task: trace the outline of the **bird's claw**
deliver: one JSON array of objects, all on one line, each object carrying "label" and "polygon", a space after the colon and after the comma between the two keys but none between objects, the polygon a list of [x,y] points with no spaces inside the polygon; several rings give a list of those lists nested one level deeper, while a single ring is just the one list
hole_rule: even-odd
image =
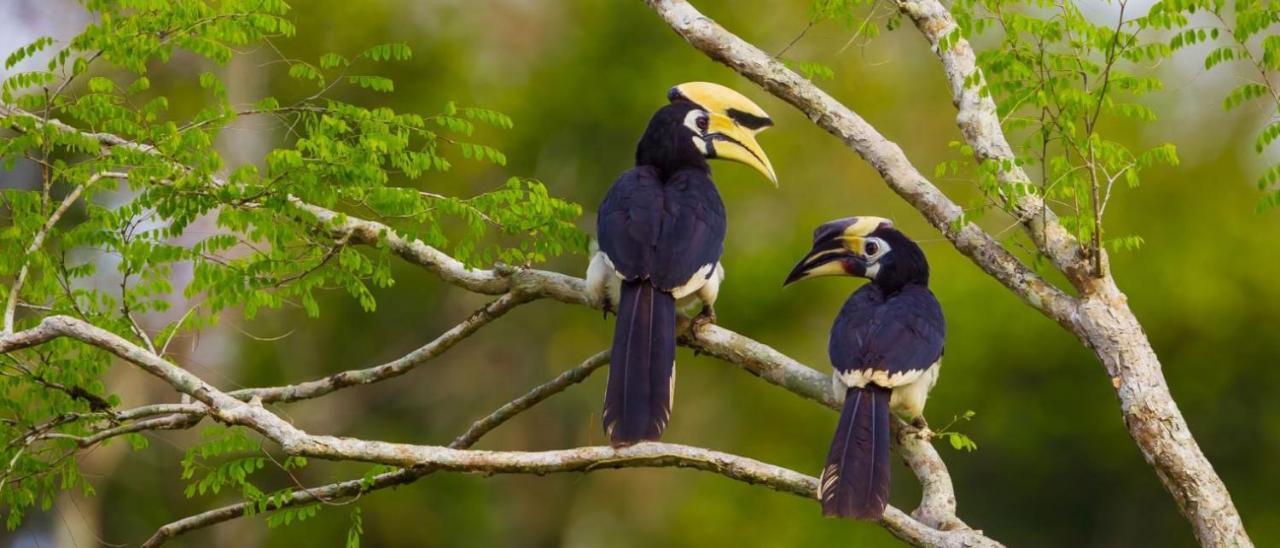
[{"label": "bird's claw", "polygon": [[926,441],[932,440],[935,434],[930,428],[923,416],[920,416],[913,419],[910,423],[911,427],[916,431],[912,434],[919,439]]},{"label": "bird's claw", "polygon": [[[697,342],[699,337],[699,333],[702,328],[707,325],[711,325],[715,324],[717,319],[713,308],[705,304],[700,313],[695,316],[691,321],[690,332],[691,337]],[[695,357],[704,353],[698,348],[694,349]]]},{"label": "bird's claw", "polygon": [[919,430],[928,430],[929,428],[928,424],[926,420],[923,416],[918,416],[911,421],[912,426]]},{"label": "bird's claw", "polygon": [[704,306],[699,314],[692,319],[692,329],[695,337],[697,333],[703,326],[707,325],[716,324],[717,318],[714,309],[710,306]]}]

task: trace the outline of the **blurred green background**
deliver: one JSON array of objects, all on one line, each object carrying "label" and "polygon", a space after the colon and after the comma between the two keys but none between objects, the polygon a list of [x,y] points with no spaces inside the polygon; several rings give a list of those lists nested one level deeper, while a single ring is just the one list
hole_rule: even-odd
[{"label": "blurred green background", "polygon": [[[514,131],[485,130],[479,139],[508,153],[505,168],[458,161],[455,172],[420,183],[437,193],[474,194],[496,187],[512,174],[540,179],[557,195],[584,204],[583,229],[593,230],[595,207],[616,175],[631,166],[634,143],[670,85],[689,80],[713,80],[745,92],[774,116],[777,127],[760,137],[781,178],[776,191],[745,166],[713,165],[729,214],[725,283],[717,308],[721,324],[767,343],[825,373],[827,326],[856,280],[826,279],[781,290],[779,283],[807,246],[814,225],[853,213],[887,216],[925,248],[949,326],[946,360],[926,413],[936,427],[971,409],[977,417],[954,426],[978,442],[976,453],[940,449],[954,478],[962,519],[1011,546],[1190,546],[1193,534],[1125,432],[1109,381],[1089,351],[958,254],[855,155],[795,111],[686,45],[639,1],[557,0],[293,0],[298,37],[276,42],[290,56],[312,60],[327,51],[354,53],[379,42],[404,41],[415,50],[412,62],[385,67],[398,87],[393,95],[369,94],[360,100],[408,111],[435,113],[447,100],[492,108],[514,117]],[[1173,141],[1183,157],[1182,166],[1149,171],[1141,188],[1121,191],[1107,214],[1110,235],[1141,234],[1145,248],[1112,256],[1114,272],[1162,359],[1172,390],[1202,448],[1222,475],[1258,546],[1280,546],[1280,465],[1280,366],[1280,283],[1275,282],[1280,212],[1255,213],[1259,167],[1251,142],[1265,116],[1262,104],[1225,114],[1219,105],[1224,88],[1238,80],[1229,70],[1205,75],[1194,51],[1160,67],[1168,87],[1150,100],[1162,121],[1142,127],[1114,126],[1112,131],[1138,147]],[[745,546],[897,545],[876,525],[823,519],[812,502],[703,473],[676,470],[630,470],[543,477],[440,475],[362,499],[366,546]],[[445,444],[475,419],[608,345],[613,325],[591,310],[541,301],[521,308],[405,378],[286,407],[285,414],[307,431],[416,443]],[[485,302],[412,267],[399,266],[396,287],[380,292],[378,312],[365,314],[352,299],[334,292],[315,321],[296,309],[267,313],[250,323],[234,316],[193,344],[190,368],[223,388],[296,381],[394,358],[433,338]],[[842,50],[854,30],[829,22],[811,29],[786,57],[831,65],[836,77],[820,84],[897,142],[924,173],[958,154],[947,143],[960,138],[940,68],[917,31],[908,27]],[[675,415],[664,440],[733,452],[816,475],[837,416],[722,363],[681,350]],[[8,538],[13,546],[28,546],[41,530],[65,545],[138,544],[159,525],[234,497],[184,498],[179,480],[181,449],[196,439],[194,433],[158,433],[142,454],[111,446],[85,459],[99,496],[67,500]],[[603,443],[598,414],[606,376],[601,373],[493,432],[477,446],[483,449],[542,450]],[[260,518],[243,519],[177,539],[173,546],[329,546],[343,542],[350,505],[322,509],[314,522],[269,530]],[[767,51],[778,51],[808,25],[805,0],[702,0],[699,9]],[[234,100],[247,102],[269,93],[285,102],[303,92],[263,48],[223,68]],[[281,133],[267,122],[227,132],[224,145],[233,161],[252,161]],[[177,60],[151,78],[180,104],[197,96],[193,76],[206,68]],[[172,397],[155,381],[118,367],[112,381],[132,404]],[[298,474],[309,485],[359,476],[366,467],[315,463]],[[907,469],[897,466],[892,503],[913,509],[919,490]],[[934,182],[962,205],[977,199],[970,179],[944,176]],[[545,267],[582,275],[586,258],[566,255]],[[1011,236],[1010,219],[992,213],[981,221],[991,231]]]}]

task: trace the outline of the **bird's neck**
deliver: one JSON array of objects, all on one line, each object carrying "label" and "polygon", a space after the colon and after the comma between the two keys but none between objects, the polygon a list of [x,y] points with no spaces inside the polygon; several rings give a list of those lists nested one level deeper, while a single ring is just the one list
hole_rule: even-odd
[{"label": "bird's neck", "polygon": [[653,167],[664,182],[677,172],[686,169],[694,169],[710,174],[710,169],[707,160],[695,147],[688,132],[669,127],[651,125],[639,142],[636,153],[636,165]]},{"label": "bird's neck", "polygon": [[927,267],[921,268],[885,268],[879,271],[872,283],[878,287],[885,296],[894,294],[910,286],[914,285],[927,288],[929,280],[929,273]]},{"label": "bird's neck", "polygon": [[927,288],[927,280],[923,282],[911,281],[905,283],[899,282],[892,282],[886,283],[877,279],[873,283],[885,297],[890,297],[912,286],[917,286]]},{"label": "bird's neck", "polygon": [[927,288],[930,276],[930,270],[926,257],[918,245],[896,231],[885,235],[886,240],[892,247],[892,259],[888,261],[883,261],[873,281],[886,295],[896,293],[909,286],[916,285]]}]

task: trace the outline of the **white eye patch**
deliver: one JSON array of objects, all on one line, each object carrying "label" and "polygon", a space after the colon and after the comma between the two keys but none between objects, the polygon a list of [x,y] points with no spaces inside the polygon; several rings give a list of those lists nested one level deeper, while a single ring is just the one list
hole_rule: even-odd
[{"label": "white eye patch", "polygon": [[880,238],[872,237],[863,239],[861,252],[866,258],[869,263],[875,263],[881,258],[889,252],[891,248],[887,242]]},{"label": "white eye patch", "polygon": [[695,109],[688,112],[684,118],[683,125],[690,129],[693,133],[693,142],[696,148],[705,156],[709,154],[709,146],[705,139],[701,137],[706,130],[698,125],[701,120],[705,125],[708,114],[704,111]]},{"label": "white eye patch", "polygon": [[702,128],[700,128],[698,122],[700,118],[705,118],[709,116],[705,111],[694,109],[687,113],[684,119],[683,124],[691,130],[696,135],[701,135],[706,131]]}]

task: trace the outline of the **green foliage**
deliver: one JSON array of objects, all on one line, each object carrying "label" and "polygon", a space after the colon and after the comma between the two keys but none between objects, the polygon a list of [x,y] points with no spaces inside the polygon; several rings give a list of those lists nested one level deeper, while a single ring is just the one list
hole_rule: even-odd
[{"label": "green foliage", "polygon": [[[1177,32],[1168,44],[1171,49],[1176,50],[1207,41],[1215,41],[1219,44],[1204,57],[1204,68],[1208,70],[1223,66],[1243,65],[1250,75],[1223,98],[1223,106],[1227,111],[1258,100],[1268,102],[1272,114],[1257,137],[1254,148],[1258,154],[1264,154],[1268,146],[1280,138],[1280,90],[1274,82],[1280,73],[1280,2],[1273,0],[1242,0],[1229,3],[1222,0],[1163,0],[1152,7],[1149,17],[1159,28],[1176,29],[1188,27],[1196,16],[1195,24],[1207,21],[1207,26],[1200,26]],[[1280,161],[1267,167],[1257,181],[1258,188],[1268,193],[1260,205],[1264,208],[1280,205]]]},{"label": "green foliage", "polygon": [[[1160,79],[1144,74],[1146,67],[1170,56],[1172,49],[1151,29],[1159,27],[1149,16],[1136,17],[1121,9],[1117,18],[1100,24],[1092,21],[1072,2],[962,0],[953,7],[960,28],[951,37],[992,35],[999,42],[977,54],[981,71],[967,85],[979,87],[994,100],[1005,130],[1016,150],[1019,166],[1034,179],[1031,185],[1005,179],[1000,174],[1013,166],[987,161],[976,170],[977,185],[989,196],[1017,197],[1028,193],[1040,196],[1057,208],[1062,223],[1093,251],[1105,245],[1114,250],[1135,249],[1141,240],[1130,237],[1116,239],[1103,237],[1103,218],[1116,187],[1138,187],[1143,171],[1157,165],[1176,165],[1179,159],[1172,144],[1161,144],[1146,150],[1133,150],[1129,144],[1108,136],[1106,129],[1111,122],[1127,119],[1139,122],[1155,121],[1155,112],[1139,102],[1145,95],[1163,89]],[[938,173],[959,173],[964,165],[948,161],[938,167]],[[1202,40],[1200,33],[1192,32],[1182,40]],[[984,203],[974,213],[980,214],[986,207]]]},{"label": "green foliage", "polygon": [[972,452],[977,450],[977,445],[975,441],[967,435],[951,429],[958,421],[970,421],[977,414],[971,410],[967,410],[961,415],[953,418],[951,422],[941,429],[933,433],[935,437],[947,440],[953,449],[960,451]]},{"label": "green foliage", "polygon": [[320,508],[316,503],[292,507],[287,505],[295,493],[295,487],[286,487],[267,493],[252,481],[252,475],[273,465],[295,482],[292,472],[307,467],[306,458],[289,456],[280,462],[270,456],[253,437],[251,432],[239,427],[228,428],[216,426],[202,430],[202,441],[187,449],[182,460],[182,479],[187,482],[184,493],[187,498],[210,495],[217,495],[223,491],[238,492],[246,504],[245,516],[268,513],[267,524],[271,527],[287,525],[314,517]]},{"label": "green foliage", "polygon": [[835,77],[834,70],[829,66],[816,62],[789,62],[786,63],[789,67],[805,76],[807,78],[813,80],[829,80]]},{"label": "green foliage", "polygon": [[[880,9],[888,4],[874,0],[814,0],[810,5],[808,26],[785,48],[775,56],[780,58],[806,34],[813,26],[830,21],[835,21],[854,32],[837,54],[854,45],[864,45],[879,36],[883,30],[892,30],[900,25],[901,14],[892,8]],[[822,79],[829,80],[835,77],[834,69],[827,65],[816,61],[784,61],[788,66],[812,80]]]},{"label": "green foliage", "polygon": [[321,506],[317,503],[312,503],[306,505],[286,508],[267,517],[267,521],[268,527],[275,528],[281,526],[287,526],[297,522],[301,522],[314,517],[318,514]]},{"label": "green foliage", "polygon": [[354,506],[350,513],[350,526],[347,533],[346,542],[346,548],[359,548],[362,534],[363,536],[363,521],[361,508],[358,506]]},{"label": "green foliage", "polygon": [[[851,29],[855,29],[855,38],[870,40],[879,36],[882,30],[894,30],[901,22],[901,14],[893,9],[879,10],[882,3],[875,0],[814,0],[810,6],[810,19],[815,22],[828,21],[836,21]],[[869,8],[865,14],[860,12],[865,8]]]},{"label": "green foliage", "polygon": [[[298,306],[314,317],[320,313],[318,293],[336,289],[349,293],[367,310],[375,309],[374,288],[391,286],[390,248],[356,249],[343,235],[317,221],[308,204],[384,222],[403,234],[443,249],[469,265],[534,263],[562,253],[586,251],[586,237],[575,228],[581,207],[555,198],[537,181],[495,174],[508,158],[481,137],[514,126],[511,118],[491,110],[447,104],[434,113],[410,113],[333,98],[337,90],[352,98],[396,90],[392,80],[377,73],[381,65],[412,58],[407,44],[379,44],[353,56],[329,52],[312,61],[284,58],[259,69],[304,82],[304,97],[260,97],[251,108],[231,104],[219,67],[238,53],[294,35],[288,5],[280,0],[84,0],[94,21],[67,44],[42,37],[6,57],[7,68],[60,45],[44,69],[12,74],[0,86],[0,102],[23,110],[0,119],[9,132],[0,140],[0,158],[8,167],[26,161],[41,168],[38,187],[0,189],[0,304],[19,304],[14,329],[25,329],[51,314],[72,315],[161,352],[176,335],[208,327],[229,309],[251,317],[264,308]],[[111,361],[107,354],[57,340],[36,350],[6,354],[0,362],[0,464],[0,501],[12,530],[32,506],[48,507],[59,490],[93,491],[77,471],[75,442],[63,436],[84,436],[112,423],[110,411],[119,403],[100,380]],[[271,460],[237,430],[217,431],[188,452],[182,463],[187,497],[239,490],[257,513],[279,508],[289,490],[265,493],[248,481]],[[276,143],[259,165],[227,165],[214,144],[229,124],[247,116],[280,121]],[[149,70],[174,59],[184,51],[183,63],[197,65],[201,101],[174,108],[169,97],[157,91]],[[487,166],[466,196],[425,190],[442,183],[458,161]],[[138,327],[137,315],[168,310],[179,302],[186,310],[150,334]],[[107,147],[86,134],[38,122],[54,118],[82,131],[114,134]],[[313,516],[315,505],[291,509],[271,519],[287,523]],[[173,286],[176,268],[191,269],[189,284]],[[128,436],[133,447],[146,447],[145,437]]]},{"label": "green foliage", "polygon": [[[189,481],[183,492],[187,498],[220,493],[223,488],[240,488],[246,486],[250,475],[266,466],[267,459],[262,454],[257,443],[251,440],[247,432],[240,428],[211,427],[202,432],[203,441],[189,448],[182,459],[182,479]],[[218,462],[218,458],[234,453],[235,457]]]}]

